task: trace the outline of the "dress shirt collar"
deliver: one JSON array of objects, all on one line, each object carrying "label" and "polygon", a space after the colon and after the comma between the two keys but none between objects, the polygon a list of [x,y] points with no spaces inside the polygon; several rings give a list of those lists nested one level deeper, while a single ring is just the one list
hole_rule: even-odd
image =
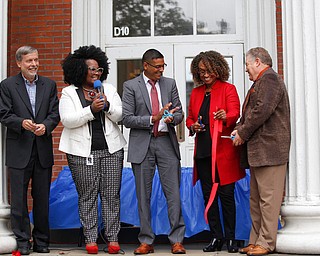
[{"label": "dress shirt collar", "polygon": [[[144,73],[143,71],[143,73],[143,78],[146,86],[149,85],[151,86],[148,81],[152,79],[149,79]],[[159,80],[157,80],[155,84],[155,85],[159,83]]]},{"label": "dress shirt collar", "polygon": [[36,73],[35,78],[33,82],[30,82],[27,78],[26,79],[22,73],[22,76],[26,85],[28,85],[35,84],[38,80],[38,76]]}]

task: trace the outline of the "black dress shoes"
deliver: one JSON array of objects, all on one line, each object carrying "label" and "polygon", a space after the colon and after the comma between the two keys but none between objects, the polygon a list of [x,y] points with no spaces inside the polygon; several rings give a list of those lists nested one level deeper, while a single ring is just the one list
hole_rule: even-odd
[{"label": "black dress shoes", "polygon": [[29,255],[30,253],[30,251],[29,247],[21,247],[17,249],[19,250],[17,251],[19,251],[21,255]]},{"label": "black dress shoes", "polygon": [[213,238],[209,244],[205,247],[203,249],[204,252],[208,252],[221,251],[222,247],[224,243],[224,240],[223,239],[219,239]]},{"label": "black dress shoes", "polygon": [[50,249],[46,246],[41,246],[35,245],[37,246],[33,246],[33,252],[42,253],[49,253],[50,251]]},{"label": "black dress shoes", "polygon": [[234,253],[238,252],[237,240],[236,242],[236,240],[227,240],[227,249],[229,253]]}]

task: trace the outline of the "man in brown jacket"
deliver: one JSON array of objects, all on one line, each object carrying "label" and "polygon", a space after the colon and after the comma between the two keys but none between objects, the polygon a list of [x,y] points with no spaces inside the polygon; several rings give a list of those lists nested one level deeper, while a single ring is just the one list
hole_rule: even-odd
[{"label": "man in brown jacket", "polygon": [[251,172],[250,191],[250,209],[252,224],[248,246],[239,250],[240,253],[245,253],[249,255],[267,255],[275,250],[278,221],[284,188],[287,165],[289,159],[290,137],[290,112],[288,94],[284,83],[280,76],[272,69],[272,60],[268,52],[264,48],[258,47],[249,50],[246,55],[246,71],[249,75],[249,79],[254,82],[247,95],[242,110],[242,116],[239,123],[231,134],[235,136],[233,142],[234,146],[242,146],[246,154],[246,159]]}]

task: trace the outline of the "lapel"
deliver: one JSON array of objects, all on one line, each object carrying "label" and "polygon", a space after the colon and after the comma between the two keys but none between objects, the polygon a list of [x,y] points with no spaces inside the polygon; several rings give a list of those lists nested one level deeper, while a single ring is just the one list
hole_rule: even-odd
[{"label": "lapel", "polygon": [[255,88],[254,90],[256,82],[254,82],[247,93],[246,97],[244,101],[244,103],[242,109],[242,116],[244,116],[245,112],[245,110],[249,102],[250,96],[254,91],[255,93]]},{"label": "lapel", "polygon": [[18,76],[17,74],[16,89],[16,90],[19,96],[21,97],[22,101],[27,108],[33,118],[33,113],[30,101],[29,96],[27,92],[24,80],[21,74],[21,72]]},{"label": "lapel", "polygon": [[38,77],[38,81],[36,83],[36,100],[35,113],[35,117],[36,117],[39,111],[44,95],[45,89],[45,85],[43,81],[39,75]]},{"label": "lapel", "polygon": [[83,108],[87,106],[87,105],[84,94],[82,89],[80,89],[77,87],[75,87],[75,91],[76,91],[81,103]]},{"label": "lapel", "polygon": [[150,96],[149,96],[147,88],[145,82],[143,78],[143,75],[141,74],[138,79],[138,84],[140,85],[138,85],[141,92],[143,98],[147,107],[147,108],[151,115],[152,113],[152,109],[150,100]]},{"label": "lapel", "polygon": [[165,83],[164,84],[164,80],[162,76],[159,81],[158,81],[160,89],[161,97],[162,104],[163,108],[168,102],[169,104],[168,93],[167,91],[168,89]]}]

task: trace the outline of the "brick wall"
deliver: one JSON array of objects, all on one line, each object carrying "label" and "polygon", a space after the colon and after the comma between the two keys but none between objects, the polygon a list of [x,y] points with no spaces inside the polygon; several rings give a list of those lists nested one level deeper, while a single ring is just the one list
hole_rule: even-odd
[{"label": "brick wall", "polygon": [[[71,50],[71,0],[8,0],[8,76],[15,75],[19,70],[15,61],[15,53],[18,48],[23,45],[30,45],[37,48],[39,52],[40,65],[39,74],[53,79],[57,84],[60,98],[60,92],[65,85],[63,81],[63,74],[60,62]],[[58,151],[58,145],[62,127],[60,123],[53,133],[55,161],[53,169],[53,180],[57,177],[63,166],[67,165],[65,154]],[[29,205],[30,210],[32,205],[30,200]]]},{"label": "brick wall", "polygon": [[277,44],[277,55],[278,67],[278,71],[281,76],[283,76],[283,50],[282,31],[282,15],[281,10],[282,12],[281,4],[281,0],[275,0],[276,6],[276,26]]}]

